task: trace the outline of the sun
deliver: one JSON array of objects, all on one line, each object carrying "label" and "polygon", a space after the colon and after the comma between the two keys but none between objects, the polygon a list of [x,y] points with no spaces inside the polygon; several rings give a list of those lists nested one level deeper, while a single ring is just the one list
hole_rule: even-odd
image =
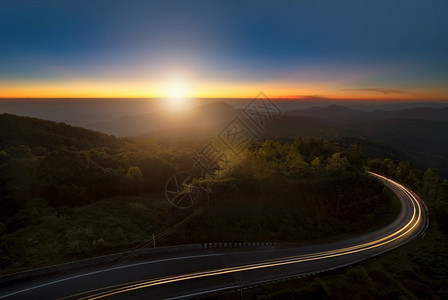
[{"label": "sun", "polygon": [[164,87],[163,96],[165,105],[169,110],[173,111],[177,111],[185,109],[188,107],[188,99],[190,91],[189,86],[186,81],[178,78],[172,79],[166,82]]}]

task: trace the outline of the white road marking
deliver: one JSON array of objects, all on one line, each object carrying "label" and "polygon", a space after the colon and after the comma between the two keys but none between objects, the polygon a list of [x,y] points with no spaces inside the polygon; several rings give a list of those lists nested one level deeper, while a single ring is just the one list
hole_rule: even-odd
[{"label": "white road marking", "polygon": [[174,300],[183,299],[191,297],[198,296],[210,293],[232,289],[239,287],[239,285],[234,285],[236,286],[231,286],[222,288],[218,288],[210,290],[199,292],[193,293],[175,297],[164,299],[167,300]]},{"label": "white road marking", "polygon": [[86,276],[94,275],[99,273],[111,271],[126,268],[138,266],[148,264],[152,264],[162,262],[194,258],[205,257],[220,256],[224,253],[216,253],[218,254],[213,254],[199,255],[179,257],[163,259],[146,262],[137,263],[128,265],[121,266],[100,270],[82,274],[61,279],[34,286],[29,288],[24,289],[5,295],[0,295],[0,299],[4,298],[25,292],[38,288],[44,287],[50,285]]}]

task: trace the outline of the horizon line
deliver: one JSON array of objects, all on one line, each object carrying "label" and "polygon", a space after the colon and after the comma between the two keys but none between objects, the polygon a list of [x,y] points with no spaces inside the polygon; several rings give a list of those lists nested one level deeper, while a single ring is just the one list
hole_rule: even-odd
[{"label": "horizon line", "polygon": [[[356,98],[358,99],[348,98],[340,98],[318,97],[308,96],[310,97],[302,96],[290,97],[280,96],[272,97],[268,96],[266,97],[274,101],[296,101],[305,102],[309,101],[320,102],[334,101],[353,102],[411,102],[416,103],[420,102],[425,103],[441,103],[448,102],[448,99],[406,99],[400,98],[392,99]],[[0,101],[9,100],[124,100],[128,99],[139,100],[153,100],[170,99],[170,97],[0,97]],[[184,97],[184,99],[197,100],[215,100],[219,99],[226,100],[251,100],[257,98],[256,96],[254,97]]]}]

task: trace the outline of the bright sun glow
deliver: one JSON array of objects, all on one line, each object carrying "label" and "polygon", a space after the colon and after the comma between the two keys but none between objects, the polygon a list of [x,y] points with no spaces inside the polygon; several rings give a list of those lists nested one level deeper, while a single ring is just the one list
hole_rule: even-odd
[{"label": "bright sun glow", "polygon": [[172,79],[165,84],[164,93],[164,101],[168,109],[173,111],[177,111],[185,109],[188,107],[188,99],[190,91],[188,85],[184,80],[176,79]]}]

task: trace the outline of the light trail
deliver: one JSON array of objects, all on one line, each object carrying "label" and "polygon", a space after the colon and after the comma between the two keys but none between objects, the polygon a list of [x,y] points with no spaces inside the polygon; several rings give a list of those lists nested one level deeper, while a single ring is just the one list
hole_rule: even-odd
[{"label": "light trail", "polygon": [[[197,272],[165,277],[156,279],[146,280],[111,286],[81,293],[67,297],[68,298],[91,294],[79,299],[99,299],[118,294],[159,285],[212,276],[216,276],[259,269],[269,268],[312,261],[332,258],[366,251],[390,244],[398,240],[411,233],[422,222],[422,207],[417,198],[410,191],[400,184],[383,176],[369,172],[372,175],[392,184],[405,194],[412,204],[413,211],[412,216],[406,224],[397,231],[375,240],[357,245],[322,252],[306,254],[284,258],[268,260],[257,263],[240,266]],[[399,245],[409,241],[404,239]]]}]

